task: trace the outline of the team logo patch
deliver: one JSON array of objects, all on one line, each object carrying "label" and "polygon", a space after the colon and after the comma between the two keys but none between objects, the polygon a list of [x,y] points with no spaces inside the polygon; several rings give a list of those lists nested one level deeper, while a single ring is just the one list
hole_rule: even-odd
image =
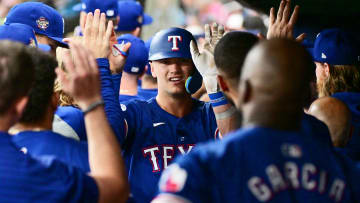
[{"label": "team logo patch", "polygon": [[44,17],[41,17],[37,20],[36,21],[37,25],[39,29],[45,30],[47,29],[49,25],[49,21]]},{"label": "team logo patch", "polygon": [[185,184],[187,178],[187,174],[186,170],[182,169],[178,164],[173,164],[168,167],[168,168],[163,174],[160,180],[159,186],[161,191],[167,192],[171,192],[175,193],[181,191],[183,188]]},{"label": "team logo patch", "polygon": [[29,38],[31,39],[28,41],[30,41],[29,46],[37,47],[36,46],[36,44],[34,39],[33,38]]}]

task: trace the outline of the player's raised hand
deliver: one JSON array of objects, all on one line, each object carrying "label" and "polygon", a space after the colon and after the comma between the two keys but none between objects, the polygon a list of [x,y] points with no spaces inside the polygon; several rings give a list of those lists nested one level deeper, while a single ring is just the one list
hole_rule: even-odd
[{"label": "player's raised hand", "polygon": [[117,74],[122,72],[127,58],[127,54],[130,47],[131,47],[131,43],[129,42],[125,44],[118,44],[114,30],[113,33],[110,38],[110,46],[112,50],[109,56],[110,69],[113,74]]},{"label": "player's raised hand", "polygon": [[96,9],[93,15],[91,12],[87,14],[84,33],[83,44],[85,46],[92,52],[95,58],[107,58],[109,55],[111,49],[110,48],[110,38],[112,34],[113,30],[113,25],[112,21],[109,21],[107,27],[106,24],[106,15],[103,13],[100,14],[100,10]]},{"label": "player's raised hand", "polygon": [[[267,39],[276,38],[281,38],[294,39],[293,34],[293,29],[298,17],[299,11],[299,5],[295,6],[294,10],[291,16],[290,17],[291,9],[291,0],[282,0],[279,7],[277,15],[275,17],[275,11],[273,7],[270,10],[269,24],[269,28],[267,34]],[[299,42],[303,41],[305,37],[305,33],[301,33],[295,40]]]},{"label": "player's raised hand", "polygon": [[218,26],[215,22],[211,27],[207,23],[205,26],[205,43],[203,48],[202,53],[200,53],[197,45],[194,41],[191,41],[190,48],[192,58],[196,67],[202,76],[207,92],[210,93],[217,92],[218,90],[217,79],[218,71],[215,65],[214,57],[213,55],[215,47],[217,43],[221,38],[224,34],[224,28],[222,25]]},{"label": "player's raised hand", "polygon": [[[89,105],[93,103],[101,100],[100,86],[100,82],[98,68],[96,61],[91,52],[83,47],[80,43],[69,42],[70,50],[65,50],[63,58],[65,67],[66,67],[66,72],[60,68],[56,68],[56,72],[59,80],[62,85],[62,89],[68,94],[74,98],[81,109],[87,109]],[[71,55],[73,56],[74,60],[72,59]]]}]

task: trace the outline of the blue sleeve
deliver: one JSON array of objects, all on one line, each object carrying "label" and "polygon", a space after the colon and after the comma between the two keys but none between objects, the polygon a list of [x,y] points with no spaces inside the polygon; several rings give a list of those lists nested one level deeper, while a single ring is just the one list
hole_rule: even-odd
[{"label": "blue sleeve", "polygon": [[101,92],[105,105],[105,112],[108,120],[116,136],[120,142],[121,143],[123,143],[124,139],[125,129],[124,124],[124,120],[120,107],[118,98],[118,94],[114,91],[114,86],[111,73],[110,72],[108,59],[102,58],[98,58],[97,61],[99,68],[100,75],[101,81]]},{"label": "blue sleeve", "polygon": [[207,195],[206,194],[212,190],[207,191],[206,187],[202,186],[207,185],[206,176],[203,171],[201,167],[198,159],[193,152],[185,156],[178,157],[175,162],[168,167],[163,173],[160,180],[159,185],[159,191],[158,196],[154,198],[160,202],[178,202],[175,200],[186,200],[183,202],[211,202],[211,199],[206,199]]},{"label": "blue sleeve", "polygon": [[112,78],[114,86],[114,92],[118,94],[119,95],[120,88],[121,76],[122,78],[122,73],[118,73],[120,74],[112,74]]},{"label": "blue sleeve", "polygon": [[210,133],[210,135],[213,135],[215,140],[221,137],[220,133],[218,129],[215,115],[213,111],[213,109],[210,103],[205,103],[204,109],[205,108],[206,117],[209,119],[208,122]]}]

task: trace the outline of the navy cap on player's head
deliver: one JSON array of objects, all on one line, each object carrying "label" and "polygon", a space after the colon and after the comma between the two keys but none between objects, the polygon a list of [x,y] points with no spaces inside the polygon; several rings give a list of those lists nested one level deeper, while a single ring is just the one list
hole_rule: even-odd
[{"label": "navy cap on player's head", "polygon": [[360,64],[360,53],[359,49],[356,44],[356,41],[353,36],[349,33],[340,29],[327,29],[318,34],[314,44],[313,53],[313,57],[314,61],[323,63],[327,63],[331,65],[355,65]]},{"label": "navy cap on player's head", "polygon": [[162,30],[155,34],[150,45],[149,56],[149,60],[151,61],[169,58],[181,58],[192,59],[190,48],[190,43],[192,40],[196,41],[192,34],[188,31],[184,29],[180,28],[171,28]]},{"label": "navy cap on player's head", "polygon": [[124,66],[124,70],[125,72],[138,75],[143,73],[146,65],[148,61],[148,51],[145,46],[145,43],[140,39],[130,34],[124,34],[117,38],[118,43],[121,44],[125,44],[129,41],[131,43],[131,47],[130,47],[128,56],[126,62]]},{"label": "navy cap on player's head", "polygon": [[[150,45],[152,41],[153,37],[149,38],[145,43],[145,48],[146,46],[148,53],[150,49]],[[147,67],[148,67],[145,73],[149,75],[153,74],[151,72],[151,70],[150,65],[148,61],[147,63]]]},{"label": "navy cap on player's head", "polygon": [[0,26],[0,40],[8,40],[13,41],[20,42],[26,45],[37,46],[37,43],[34,31],[30,26],[24,24],[16,23],[12,23],[14,24]]},{"label": "navy cap on player's head", "polygon": [[11,9],[6,17],[5,24],[19,23],[24,24],[31,26],[34,30],[36,34],[44,35],[58,42],[60,46],[64,47],[68,47],[68,45],[62,41],[64,32],[64,21],[61,15],[53,8],[42,3],[38,2],[26,2],[24,3],[18,4]]},{"label": "navy cap on player's head", "polygon": [[131,31],[143,25],[151,24],[153,20],[152,17],[144,13],[143,8],[140,4],[141,3],[131,0],[123,0],[125,1],[120,1],[118,2],[120,21],[117,27],[116,31]]},{"label": "navy cap on player's head", "polygon": [[86,13],[93,12],[97,9],[99,9],[101,13],[105,13],[107,18],[115,18],[117,17],[119,12],[118,5],[118,1],[116,0],[82,0],[82,7],[81,5],[82,10],[86,12]]}]

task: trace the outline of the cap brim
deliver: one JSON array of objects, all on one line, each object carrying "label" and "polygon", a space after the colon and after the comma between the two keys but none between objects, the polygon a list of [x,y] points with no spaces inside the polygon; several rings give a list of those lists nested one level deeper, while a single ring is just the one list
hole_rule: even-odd
[{"label": "cap brim", "polygon": [[57,43],[58,41],[58,45],[61,47],[65,48],[69,48],[69,45],[61,40],[63,40],[63,38],[54,37],[48,36],[50,38],[56,41]]},{"label": "cap brim", "polygon": [[149,15],[144,13],[144,18],[143,25],[147,25],[152,23],[153,22],[153,18]]},{"label": "cap brim", "polygon": [[75,4],[72,8],[73,11],[78,11],[78,12],[83,10],[82,7],[82,3],[77,3],[79,4]]}]

